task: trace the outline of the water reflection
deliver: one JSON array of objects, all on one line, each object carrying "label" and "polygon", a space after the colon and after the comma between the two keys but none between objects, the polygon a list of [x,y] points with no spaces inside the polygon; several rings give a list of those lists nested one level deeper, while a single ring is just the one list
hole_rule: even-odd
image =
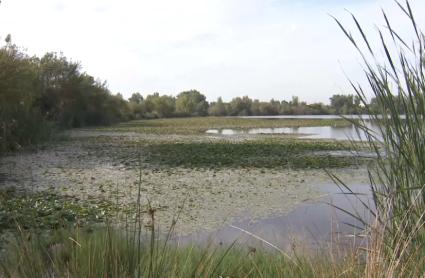
[{"label": "water reflection", "polygon": [[236,116],[236,118],[255,119],[339,119],[343,118],[350,119],[360,119],[369,120],[374,118],[373,116],[367,115],[314,115],[269,115],[267,116]]},{"label": "water reflection", "polygon": [[320,185],[320,191],[328,194],[319,201],[303,203],[287,215],[267,218],[254,221],[250,220],[240,220],[213,233],[203,233],[179,238],[178,241],[182,244],[198,243],[199,244],[221,244],[228,245],[232,243],[236,240],[243,246],[248,246],[262,248],[267,248],[267,245],[239,230],[233,227],[240,228],[258,236],[285,250],[291,250],[295,241],[303,247],[314,248],[314,247],[321,248],[328,243],[338,241],[338,244],[351,246],[365,244],[365,240],[360,237],[361,233],[362,223],[358,221],[351,216],[334,207],[338,207],[350,212],[357,214],[367,221],[371,219],[371,213],[363,206],[359,200],[373,207],[372,196],[369,185],[352,185],[350,186],[357,195],[343,194],[339,188],[334,184]]},{"label": "water reflection", "polygon": [[[303,138],[320,139],[326,139],[345,140],[349,139],[354,140],[367,140],[366,136],[364,132],[359,130],[353,125],[340,127],[338,126],[323,126],[301,127],[293,127],[271,128],[263,128],[241,129],[210,129],[205,132],[208,134],[227,135],[227,136],[247,134],[253,135],[264,134],[293,134],[298,135]],[[378,127],[372,123],[368,121],[367,127],[377,134],[378,134]]]},{"label": "water reflection", "polygon": [[[343,118],[348,119],[354,119],[373,120],[377,118],[380,119],[383,117],[380,115],[375,116],[371,115],[367,115],[365,114],[363,115],[310,115],[288,115],[256,116],[234,116],[235,118],[256,119],[339,119]],[[399,115],[400,119],[406,119],[405,115]],[[228,118],[233,118],[232,116]]]}]

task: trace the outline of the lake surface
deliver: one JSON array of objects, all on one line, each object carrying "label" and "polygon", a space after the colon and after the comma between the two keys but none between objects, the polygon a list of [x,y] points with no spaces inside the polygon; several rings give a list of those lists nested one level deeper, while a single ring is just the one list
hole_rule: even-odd
[{"label": "lake surface", "polygon": [[[224,135],[228,136],[247,134],[255,135],[262,134],[293,134],[297,135],[302,138],[319,139],[351,140],[358,141],[367,139],[365,134],[363,131],[359,130],[354,125],[350,124],[352,125],[342,127],[334,126],[323,126],[301,127],[293,127],[271,128],[263,128],[241,129],[210,129],[205,132],[208,134]],[[371,122],[366,122],[367,126],[376,133],[378,133],[378,127]]]},{"label": "lake surface", "polygon": [[370,120],[372,117],[369,115],[274,115],[270,116],[237,116],[237,118],[256,119],[340,119],[344,117],[344,118],[351,119],[359,119]]},{"label": "lake surface", "polygon": [[262,238],[284,250],[291,250],[296,245],[311,248],[322,248],[331,242],[347,246],[362,245],[366,243],[361,234],[362,223],[333,206],[358,214],[363,219],[370,221],[371,215],[359,200],[361,200],[373,208],[372,195],[367,184],[350,185],[354,192],[360,195],[347,195],[333,183],[319,186],[321,192],[325,194],[319,201],[306,201],[289,213],[285,215],[256,220],[243,217],[230,225],[212,233],[203,233],[179,238],[178,241],[183,244],[199,243],[204,244],[219,244],[228,245],[236,241],[242,246],[260,248],[271,248],[267,244],[240,230],[239,228]]},{"label": "lake surface", "polygon": [[[356,119],[371,120],[375,118],[375,116],[367,115],[275,115],[271,116],[231,116],[231,117],[251,119],[339,119],[343,118],[350,119]],[[400,119],[404,119],[407,117],[404,115],[399,115]],[[382,118],[381,115],[378,115],[377,118]]]}]

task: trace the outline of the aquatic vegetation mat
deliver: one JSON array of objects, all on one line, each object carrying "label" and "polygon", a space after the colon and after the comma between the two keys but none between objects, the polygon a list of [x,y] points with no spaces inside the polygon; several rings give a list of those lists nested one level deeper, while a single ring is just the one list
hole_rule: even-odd
[{"label": "aquatic vegetation mat", "polygon": [[11,188],[12,189],[4,189],[0,191],[0,233],[6,230],[16,230],[18,226],[22,229],[55,229],[75,224],[82,225],[104,222],[107,218],[112,216],[117,212],[118,208],[115,204],[105,200],[81,201],[77,197],[60,195],[47,191],[32,193],[27,193],[19,192]]},{"label": "aquatic vegetation mat", "polygon": [[167,143],[151,145],[144,147],[144,153],[145,161],[157,165],[162,166],[196,168],[220,168],[225,167],[270,168],[278,167],[291,168],[329,168],[350,166],[359,162],[353,157],[336,157],[329,155],[314,155],[313,152],[318,151],[327,151],[344,149],[343,145],[330,142],[304,141],[300,140],[272,141],[261,140],[263,141],[252,141],[240,143],[217,142],[205,143]]}]

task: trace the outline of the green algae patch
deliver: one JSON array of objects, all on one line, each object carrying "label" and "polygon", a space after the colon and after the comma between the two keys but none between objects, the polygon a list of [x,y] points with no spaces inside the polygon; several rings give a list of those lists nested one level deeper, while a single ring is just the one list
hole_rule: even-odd
[{"label": "green algae patch", "polygon": [[338,157],[327,155],[315,155],[314,152],[319,151],[324,151],[347,150],[347,146],[337,143],[323,141],[291,140],[280,141],[274,140],[261,140],[257,141],[251,141],[231,143],[227,142],[218,142],[166,143],[144,146],[145,162],[156,165],[162,166],[193,168],[224,168],[228,167],[257,168],[280,168],[280,167],[297,169],[308,168],[330,168],[350,166],[358,162],[352,157]]},{"label": "green algae patch", "polygon": [[44,191],[40,192],[28,193],[19,192],[12,188],[0,190],[0,233],[6,230],[16,230],[18,226],[22,229],[43,230],[50,230],[77,224],[81,226],[88,224],[100,223],[111,217],[118,211],[118,207],[114,204],[108,201],[104,200],[83,201],[74,196],[66,196]]}]

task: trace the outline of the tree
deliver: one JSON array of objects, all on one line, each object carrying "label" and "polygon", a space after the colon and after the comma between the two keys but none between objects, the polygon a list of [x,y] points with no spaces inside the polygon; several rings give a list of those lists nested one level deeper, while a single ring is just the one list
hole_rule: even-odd
[{"label": "tree", "polygon": [[41,111],[47,120],[55,122],[61,126],[66,127],[80,127],[88,125],[105,125],[128,119],[130,118],[130,107],[120,94],[113,96],[108,89],[106,83],[98,80],[86,73],[82,73],[80,64],[70,61],[62,54],[52,53],[47,53],[40,59],[38,64],[40,75],[42,94],[38,101],[38,105]]},{"label": "tree", "polygon": [[143,100],[144,102],[143,96],[139,93],[133,93],[131,97],[129,99],[129,108],[131,112],[132,118],[133,119],[139,119],[143,117],[144,115],[144,109]]},{"label": "tree", "polygon": [[136,92],[137,93],[133,93],[131,97],[130,96],[129,101],[130,103],[141,104],[143,101],[143,97],[140,93]]},{"label": "tree", "polygon": [[32,144],[47,136],[46,127],[39,110],[35,106],[35,101],[41,95],[40,82],[38,77],[37,60],[35,57],[30,57],[21,51],[16,45],[12,44],[10,36],[6,38],[6,45],[0,49],[0,149],[0,153],[12,149],[16,149],[23,145]]},{"label": "tree", "polygon": [[223,116],[227,115],[226,107],[224,103],[223,102],[221,97],[219,97],[216,102],[211,103],[210,108],[209,106],[208,114],[212,116]]},{"label": "tree", "polygon": [[155,118],[170,117],[175,115],[175,98],[171,96],[162,95],[161,97],[158,92],[147,96],[143,104],[144,117],[151,118]]},{"label": "tree", "polygon": [[54,125],[65,128],[78,127],[89,125],[104,125],[130,119],[131,111],[128,103],[119,95],[112,95],[108,89],[106,83],[96,79],[81,70],[80,64],[71,61],[61,54],[53,53],[47,53],[41,58],[29,56],[11,42],[11,37],[7,36],[6,45],[0,48],[0,152],[18,148],[19,146],[33,144],[48,137]]},{"label": "tree", "polygon": [[206,116],[208,113],[208,103],[205,96],[196,90],[186,91],[182,92],[177,96],[176,101],[176,113],[181,116]]},{"label": "tree", "polygon": [[335,94],[331,98],[330,97],[331,107],[334,111],[334,113],[339,114],[351,114],[355,112],[354,100],[354,96],[353,95],[349,95]]},{"label": "tree", "polygon": [[41,111],[46,117],[49,120],[57,122],[65,126],[79,125],[77,120],[72,115],[79,112],[71,110],[83,110],[83,107],[76,107],[84,103],[81,90],[75,90],[82,87],[77,85],[80,83],[87,83],[88,80],[82,80],[87,78],[81,78],[79,73],[80,67],[79,63],[69,62],[63,55],[52,52],[51,53],[47,53],[40,59],[38,64],[40,76],[42,94],[39,100],[39,104]]},{"label": "tree", "polygon": [[230,103],[230,115],[235,116],[249,116],[252,114],[251,111],[252,100],[247,96],[243,96],[245,97],[237,97],[233,99]]},{"label": "tree", "polygon": [[299,105],[299,97],[295,96],[292,96],[292,101],[290,102],[291,106],[295,107]]}]

